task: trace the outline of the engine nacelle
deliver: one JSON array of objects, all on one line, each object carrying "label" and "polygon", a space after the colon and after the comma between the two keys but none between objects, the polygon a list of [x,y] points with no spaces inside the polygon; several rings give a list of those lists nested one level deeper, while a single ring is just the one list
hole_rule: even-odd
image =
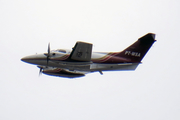
[{"label": "engine nacelle", "polygon": [[43,73],[47,75],[55,76],[60,77],[66,77],[71,78],[82,77],[86,75],[84,74],[79,72],[71,71],[63,69],[57,68],[44,68],[42,72]]}]

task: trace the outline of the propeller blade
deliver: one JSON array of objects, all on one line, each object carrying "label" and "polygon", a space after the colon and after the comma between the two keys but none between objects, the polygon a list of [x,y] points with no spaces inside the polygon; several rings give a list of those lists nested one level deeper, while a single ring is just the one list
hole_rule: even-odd
[{"label": "propeller blade", "polygon": [[47,67],[48,65],[50,54],[50,44],[49,42],[48,47],[47,53],[48,51],[47,58]]},{"label": "propeller blade", "polygon": [[48,56],[50,56],[50,42],[48,45],[48,50],[47,53],[48,51]]},{"label": "propeller blade", "polygon": [[43,68],[41,67],[39,73],[39,77],[42,73]]},{"label": "propeller blade", "polygon": [[47,56],[47,65],[48,67],[49,57],[49,56]]}]

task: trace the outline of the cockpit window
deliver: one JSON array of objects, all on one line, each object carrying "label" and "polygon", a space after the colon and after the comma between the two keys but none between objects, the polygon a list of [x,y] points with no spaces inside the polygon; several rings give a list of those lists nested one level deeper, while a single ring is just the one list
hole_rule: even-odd
[{"label": "cockpit window", "polygon": [[58,50],[53,50],[50,52],[55,52],[66,53],[66,50],[60,49],[56,49]]},{"label": "cockpit window", "polygon": [[59,49],[58,52],[65,53],[67,52],[64,50]]}]

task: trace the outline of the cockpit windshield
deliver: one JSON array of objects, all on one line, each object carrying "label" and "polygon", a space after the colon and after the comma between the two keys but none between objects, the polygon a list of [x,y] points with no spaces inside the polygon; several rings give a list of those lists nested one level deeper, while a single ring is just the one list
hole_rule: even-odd
[{"label": "cockpit windshield", "polygon": [[55,52],[66,53],[66,50],[58,49],[56,50],[52,50],[52,52]]},{"label": "cockpit windshield", "polygon": [[66,53],[66,51],[61,49],[58,49],[58,52],[65,53]]}]

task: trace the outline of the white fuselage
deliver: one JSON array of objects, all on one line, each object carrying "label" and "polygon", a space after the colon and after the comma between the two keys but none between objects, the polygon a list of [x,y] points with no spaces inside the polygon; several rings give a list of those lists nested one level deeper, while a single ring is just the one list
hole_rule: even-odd
[{"label": "white fuselage", "polygon": [[[92,52],[92,57],[91,55],[92,62],[82,62],[68,61],[66,60],[69,56],[71,52],[71,50],[52,50],[51,53],[50,59],[48,62],[48,66],[53,67],[57,67],[65,69],[82,71],[86,71],[90,72],[99,71],[118,70],[135,70],[139,63],[103,63],[105,60],[110,59],[111,56],[107,55],[110,53]],[[22,58],[23,61],[33,64],[37,65],[46,66],[47,66],[47,62],[46,57],[44,54],[36,54],[34,55],[33,55]],[[100,62],[95,62],[98,61]]]}]

